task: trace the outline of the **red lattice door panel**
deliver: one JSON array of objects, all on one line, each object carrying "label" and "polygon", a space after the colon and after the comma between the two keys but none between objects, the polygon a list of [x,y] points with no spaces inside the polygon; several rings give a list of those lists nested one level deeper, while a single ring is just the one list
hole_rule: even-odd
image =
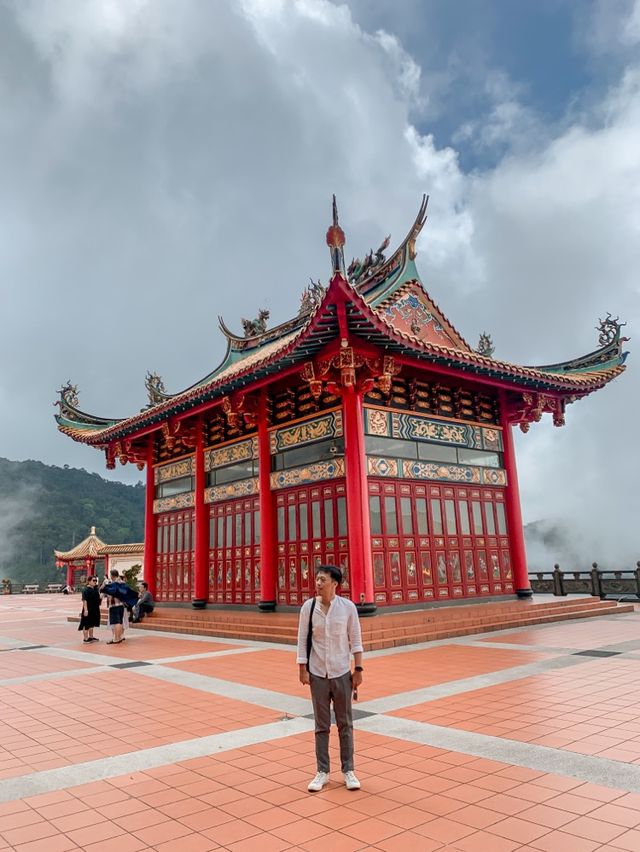
[{"label": "red lattice door panel", "polygon": [[247,498],[239,500],[232,500],[210,505],[209,554],[209,601],[221,603],[248,604],[258,602],[260,591],[260,531],[259,502],[257,498]]},{"label": "red lattice door panel", "polygon": [[277,549],[278,582],[277,599],[279,604],[299,605],[313,594],[314,584],[313,579],[315,566],[321,564],[332,564],[341,567],[345,580],[342,587],[342,593],[348,596],[349,591],[346,501],[344,480],[337,480],[329,484],[320,484],[310,487],[299,487],[278,491],[276,495]]},{"label": "red lattice door panel", "polygon": [[194,510],[186,510],[178,512],[164,513],[157,516],[157,598],[162,601],[190,601],[194,595],[193,575],[194,555]]},{"label": "red lattice door panel", "polygon": [[380,606],[431,600],[456,599],[492,594],[512,593],[513,589],[503,492],[501,488],[471,489],[465,486],[378,480],[369,480],[369,501],[375,601]]}]

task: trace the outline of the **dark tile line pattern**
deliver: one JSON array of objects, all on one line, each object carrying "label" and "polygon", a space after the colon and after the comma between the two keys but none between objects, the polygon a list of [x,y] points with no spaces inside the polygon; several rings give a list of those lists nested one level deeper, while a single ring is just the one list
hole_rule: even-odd
[{"label": "dark tile line pattern", "polygon": [[152,663],[145,661],[131,661],[129,662],[108,664],[110,668],[122,669],[126,669],[152,665]]},{"label": "dark tile line pattern", "polygon": [[608,657],[617,656],[623,653],[619,651],[608,651],[600,649],[590,649],[588,650],[583,650],[575,652],[571,655],[574,656],[603,657]]},{"label": "dark tile line pattern", "polygon": [[[362,710],[357,708],[352,708],[352,717],[354,721],[366,718],[381,715],[375,712]],[[315,718],[313,713],[302,715],[302,718],[312,720]],[[334,712],[332,708],[331,713],[331,724],[335,726],[336,721]],[[295,717],[289,716],[284,718],[293,718]]]}]

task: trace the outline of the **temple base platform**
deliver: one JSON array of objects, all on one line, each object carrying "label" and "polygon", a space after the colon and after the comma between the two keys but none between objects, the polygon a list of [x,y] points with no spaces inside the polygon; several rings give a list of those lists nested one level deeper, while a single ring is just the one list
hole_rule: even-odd
[{"label": "temple base platform", "polygon": [[[365,651],[377,650],[469,635],[538,625],[575,619],[609,616],[633,612],[633,605],[601,600],[593,597],[556,599],[540,596],[530,599],[424,608],[400,612],[379,612],[374,616],[360,620]],[[297,612],[262,613],[257,610],[225,610],[219,609],[193,610],[165,605],[157,608],[152,615],[139,624],[131,625],[133,629],[277,643],[292,645],[297,642]]]}]

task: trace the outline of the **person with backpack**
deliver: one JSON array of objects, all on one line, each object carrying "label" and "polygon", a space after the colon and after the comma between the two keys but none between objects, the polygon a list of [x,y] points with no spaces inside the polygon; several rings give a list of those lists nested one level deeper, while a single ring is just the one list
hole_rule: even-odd
[{"label": "person with backpack", "polygon": [[[315,572],[315,584],[316,596],[306,601],[301,608],[298,629],[297,657],[300,683],[310,686],[315,722],[315,744],[317,773],[308,786],[309,792],[319,792],[329,781],[330,764],[329,757],[329,738],[332,702],[339,735],[341,766],[347,790],[359,790],[361,785],[354,771],[354,754],[352,708],[352,699],[363,678],[362,654],[363,650],[358,612],[352,601],[336,593],[343,579],[340,569],[332,565],[319,565]],[[350,666],[352,654],[354,659],[353,673]]]}]

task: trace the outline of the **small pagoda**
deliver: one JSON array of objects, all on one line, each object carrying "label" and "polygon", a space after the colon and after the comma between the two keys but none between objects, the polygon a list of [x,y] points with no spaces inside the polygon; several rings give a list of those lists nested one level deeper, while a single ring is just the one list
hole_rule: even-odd
[{"label": "small pagoda", "polygon": [[124,420],[97,417],[81,411],[76,388],[69,383],[60,390],[58,428],[74,440],[104,451],[108,468],[131,463],[146,471],[144,574],[157,601],[224,606],[297,607],[312,593],[314,565],[330,563],[343,568],[344,590],[365,614],[383,607],[530,596],[512,429],[524,431],[547,415],[560,428],[568,405],[602,388],[625,370],[621,323],[609,315],[600,322],[598,348],[578,358],[543,366],[522,366],[495,359],[491,338],[484,333],[477,348],[469,344],[447,318],[421,282],[416,265],[416,242],[426,220],[426,196],[405,239],[389,254],[389,237],[363,258],[345,265],[344,238],[334,198],[333,219],[327,234],[332,270],[327,284],[313,283],[304,290],[297,315],[272,329],[264,309],[237,334],[219,319],[228,348],[221,364],[183,392],[168,394],[158,374],[147,374],[148,406]]},{"label": "small pagoda", "polygon": [[112,545],[106,544],[96,535],[96,528],[92,525],[88,536],[69,551],[54,550],[56,569],[66,569],[66,586],[77,587],[85,584],[87,579],[95,575],[98,562],[102,563],[104,576],[112,566],[122,571],[135,563],[143,563],[144,543],[129,543]]}]

